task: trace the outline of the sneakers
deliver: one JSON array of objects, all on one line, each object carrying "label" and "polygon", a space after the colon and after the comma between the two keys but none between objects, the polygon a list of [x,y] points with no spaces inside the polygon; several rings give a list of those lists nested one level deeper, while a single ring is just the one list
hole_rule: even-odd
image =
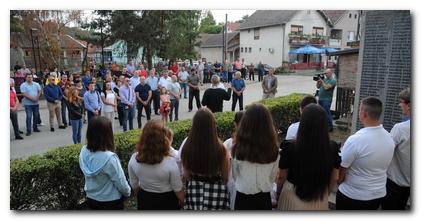
[{"label": "sneakers", "polygon": [[50,128],[50,131],[53,132],[55,131],[54,128]]},{"label": "sneakers", "polygon": [[41,122],[42,123],[36,124],[40,126],[45,126],[45,124]]},{"label": "sneakers", "polygon": [[23,140],[24,138],[20,136],[15,137],[16,140]]},{"label": "sneakers", "polygon": [[59,129],[65,129],[67,127],[65,126],[59,126]]},{"label": "sneakers", "polygon": [[26,136],[30,136],[31,134],[32,133],[28,132],[27,131]]},{"label": "sneakers", "polygon": [[19,134],[23,134],[24,132],[20,130],[19,129]]}]

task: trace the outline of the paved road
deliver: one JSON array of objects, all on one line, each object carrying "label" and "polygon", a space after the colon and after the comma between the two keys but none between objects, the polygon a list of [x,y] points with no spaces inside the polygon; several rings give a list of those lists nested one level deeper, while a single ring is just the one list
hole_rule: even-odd
[{"label": "paved road", "polygon": [[[32,135],[28,137],[23,134],[24,140],[15,140],[12,126],[10,122],[10,159],[23,158],[36,154],[41,154],[57,147],[72,144],[72,131],[71,127],[67,127],[67,129],[58,129],[56,125],[55,132],[50,132],[48,122],[48,111],[46,107],[46,101],[41,101],[40,108],[41,120],[47,125],[38,127],[43,132],[37,133],[32,133]],[[284,75],[278,77],[278,92],[275,96],[281,96],[293,93],[314,93],[315,89],[315,83],[310,76]],[[261,100],[262,94],[261,84],[257,82],[247,82],[246,90],[244,92],[244,105],[246,105],[256,101]],[[183,99],[180,101],[179,114],[179,119],[192,119],[196,109],[195,104],[192,112],[188,112],[188,99]],[[25,112],[21,109],[18,114],[19,126],[22,131],[26,131],[25,126]],[[231,107],[232,101],[224,101],[224,111],[231,111]],[[123,128],[119,126],[118,120],[115,120],[115,132],[121,132]],[[84,142],[87,125],[85,124],[83,128],[82,138],[82,142]],[[161,117],[152,114],[152,119],[158,119]],[[204,85],[201,95],[203,95],[203,90],[210,85]],[[137,127],[137,121],[135,118],[134,123],[134,127]],[[143,125],[147,118],[142,118]]]}]

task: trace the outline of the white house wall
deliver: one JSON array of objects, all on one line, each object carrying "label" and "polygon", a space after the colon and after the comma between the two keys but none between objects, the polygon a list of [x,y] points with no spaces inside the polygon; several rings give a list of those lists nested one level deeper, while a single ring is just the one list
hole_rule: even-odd
[{"label": "white house wall", "polygon": [[[353,40],[356,40],[356,36],[358,23],[358,11],[356,10],[350,10],[346,12],[334,26],[334,29],[342,29],[341,48],[350,48],[346,45],[348,41],[348,33],[349,31],[353,31],[355,35]],[[351,14],[351,18],[349,18],[349,14]],[[355,18],[355,15],[357,15],[357,18]]]},{"label": "white house wall", "polygon": [[201,48],[200,51],[202,60],[205,57],[207,62],[211,62],[213,63],[216,61],[221,62],[222,58],[222,47],[215,47],[211,48]]},{"label": "white house wall", "polygon": [[[244,57],[244,63],[247,64],[251,63],[256,64],[260,62],[260,61],[265,64],[268,64],[274,67],[278,67],[281,66],[282,60],[282,52],[283,30],[281,25],[276,26],[264,27],[260,27],[260,38],[257,40],[254,39],[254,28],[241,30],[240,35],[240,62]],[[247,46],[247,50],[252,47],[252,52],[247,51],[245,54],[245,49]],[[241,52],[241,48],[243,48],[243,52]]]},{"label": "white house wall", "polygon": [[290,47],[288,34],[289,35],[291,31],[291,25],[294,25],[303,26],[303,34],[312,34],[313,27],[323,27],[323,35],[326,36],[327,34],[328,26],[325,19],[322,17],[320,13],[315,10],[302,10],[298,12],[297,12],[291,20],[285,24],[285,41],[284,43],[285,47],[283,53],[284,51],[284,61],[288,61],[289,59],[289,55]]}]

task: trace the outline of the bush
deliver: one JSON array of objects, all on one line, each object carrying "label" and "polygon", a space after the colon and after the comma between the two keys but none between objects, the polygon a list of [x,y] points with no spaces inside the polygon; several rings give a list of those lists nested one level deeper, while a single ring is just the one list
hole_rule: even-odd
[{"label": "bush", "polygon": [[[83,190],[84,184],[84,177],[79,167],[79,155],[82,145],[70,145],[52,150],[41,156],[32,156],[25,160],[18,159],[11,161],[10,170],[10,208],[14,210],[47,210],[70,209],[83,209],[82,203],[85,201],[85,195]],[[272,114],[275,126],[280,133],[285,133],[289,125],[293,122],[297,121],[299,117],[299,103],[304,95],[302,94],[294,94],[286,96],[264,100],[259,102],[267,106]],[[122,133],[119,133],[114,136],[116,148],[116,152],[119,156],[123,168],[126,172],[127,177],[127,168],[130,157],[134,151],[135,145],[139,138],[142,130],[136,129]],[[233,121],[235,113],[233,112],[215,113],[218,133],[221,140],[225,140],[232,136],[234,129]],[[174,133],[173,148],[178,149],[181,143],[188,134],[192,124],[192,120],[181,120],[183,121],[172,122],[168,124]]]}]

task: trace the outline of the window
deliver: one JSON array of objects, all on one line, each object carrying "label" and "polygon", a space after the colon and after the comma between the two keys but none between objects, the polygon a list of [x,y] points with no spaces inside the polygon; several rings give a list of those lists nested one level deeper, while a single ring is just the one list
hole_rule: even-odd
[{"label": "window", "polygon": [[254,39],[256,40],[260,39],[260,29],[259,28],[255,28],[254,31]]},{"label": "window", "polygon": [[25,56],[29,56],[29,51],[25,51]]},{"label": "window", "polygon": [[243,53],[243,47],[241,47],[240,51],[241,49],[241,53]]},{"label": "window", "polygon": [[261,48],[259,48],[259,52],[261,52]]},{"label": "window", "polygon": [[357,14],[356,15],[355,13],[354,18],[357,19]]},{"label": "window", "polygon": [[302,35],[303,33],[303,26],[291,25],[291,34],[298,35]]},{"label": "window", "polygon": [[313,27],[312,34],[318,36],[323,36],[324,30],[324,28],[322,27]]},{"label": "window", "polygon": [[247,53],[247,49],[249,48],[245,47],[245,53]]},{"label": "window", "polygon": [[342,30],[340,29],[332,29],[331,31],[330,38],[333,39],[340,39],[338,40],[342,39]]},{"label": "window", "polygon": [[249,47],[249,53],[253,52],[252,51],[251,47]]},{"label": "window", "polygon": [[354,41],[355,39],[355,33],[353,31],[349,31],[348,34],[348,41]]},{"label": "window", "polygon": [[349,17],[350,18],[352,18],[352,14],[350,12]]}]

